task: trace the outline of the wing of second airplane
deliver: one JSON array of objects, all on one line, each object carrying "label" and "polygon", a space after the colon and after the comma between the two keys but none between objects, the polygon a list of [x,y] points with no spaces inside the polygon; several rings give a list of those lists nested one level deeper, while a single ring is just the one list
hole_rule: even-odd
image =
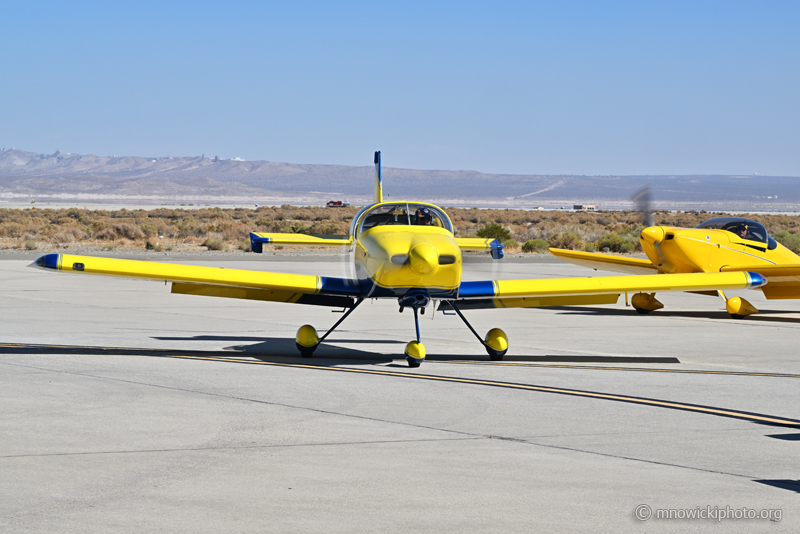
[{"label": "wing of second airplane", "polygon": [[777,265],[725,266],[721,268],[721,272],[749,271],[756,272],[763,276],[768,280],[769,284],[761,289],[767,299],[795,299],[800,298],[800,265],[794,264]]},{"label": "wing of second airplane", "polygon": [[61,254],[48,254],[36,260],[32,266],[64,272],[167,281],[172,282],[172,293],[245,299],[338,307],[350,307],[361,292],[358,282],[353,280],[320,276],[278,273],[177,264]]},{"label": "wing of second airplane", "polygon": [[598,270],[623,273],[628,274],[656,274],[659,268],[650,261],[643,259],[625,257],[579,251],[568,250],[555,248],[550,248],[550,253],[562,260],[573,264]]},{"label": "wing of second airplane", "polygon": [[456,302],[459,308],[499,308],[556,306],[590,304],[614,304],[621,293],[680,291],[701,291],[757,288],[767,284],[765,277],[753,272],[730,272],[726,273],[699,273],[664,275],[649,275],[513,280],[494,280],[462,282]]}]

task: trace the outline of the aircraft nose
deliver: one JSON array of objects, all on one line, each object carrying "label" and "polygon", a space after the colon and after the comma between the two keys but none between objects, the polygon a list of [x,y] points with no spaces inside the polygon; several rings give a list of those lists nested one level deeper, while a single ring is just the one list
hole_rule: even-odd
[{"label": "aircraft nose", "polygon": [[640,239],[652,245],[656,243],[660,243],[664,240],[665,236],[665,232],[663,228],[664,227],[654,226],[646,228],[641,232]]},{"label": "aircraft nose", "polygon": [[431,245],[427,243],[420,243],[413,247],[409,252],[409,263],[412,271],[420,275],[430,274],[438,265],[438,255],[436,249]]}]

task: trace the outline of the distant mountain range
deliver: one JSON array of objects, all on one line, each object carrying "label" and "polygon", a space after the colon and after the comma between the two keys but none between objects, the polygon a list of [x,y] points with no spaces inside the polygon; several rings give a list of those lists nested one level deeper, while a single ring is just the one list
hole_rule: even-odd
[{"label": "distant mountain range", "polygon": [[[124,200],[151,203],[182,201],[276,204],[319,204],[335,199],[348,200],[354,205],[370,202],[374,167],[296,164],[261,161],[223,160],[201,157],[107,157],[63,153],[43,154],[3,148],[0,152],[0,200],[39,199],[90,202],[103,202]],[[656,207],[667,208],[719,210],[800,210],[800,178],[750,175],[646,176],[506,175],[488,174],[473,171],[421,170],[383,168],[384,189],[389,198],[425,199],[447,206],[515,207],[529,208],[539,206],[550,208],[582,203],[615,209],[630,207],[629,194],[645,184],[651,184]]]}]

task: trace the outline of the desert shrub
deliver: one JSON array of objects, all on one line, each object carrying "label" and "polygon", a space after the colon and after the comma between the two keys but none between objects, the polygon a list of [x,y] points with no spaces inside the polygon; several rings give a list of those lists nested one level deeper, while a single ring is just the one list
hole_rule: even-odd
[{"label": "desert shrub", "polygon": [[24,226],[20,224],[13,222],[5,223],[2,226],[4,230],[3,235],[9,237],[15,238],[22,237],[26,230]]},{"label": "desert shrub", "polygon": [[154,236],[159,235],[159,228],[157,224],[149,222],[139,224],[139,227],[145,236],[151,237]]},{"label": "desert shrub", "polygon": [[516,249],[520,247],[520,245],[516,240],[512,239],[508,239],[504,244],[507,249]]},{"label": "desert shrub", "polygon": [[548,242],[542,239],[531,239],[522,244],[522,251],[528,253],[541,253],[547,251],[549,246]]},{"label": "desert shrub", "polygon": [[181,237],[186,237],[200,235],[203,231],[200,222],[196,219],[192,217],[184,217],[177,222],[178,236]]},{"label": "desert shrub", "polygon": [[630,242],[624,242],[620,248],[619,252],[626,254],[632,253],[634,252],[636,248],[634,244]]},{"label": "desert shrub", "polygon": [[285,220],[278,220],[273,226],[273,232],[280,233],[295,233],[310,234],[311,227],[313,226],[299,221],[292,221],[283,219]]},{"label": "desert shrub", "polygon": [[152,250],[157,252],[161,252],[163,250],[163,246],[159,243],[153,243],[149,240],[147,240],[145,244],[145,249],[148,250]]},{"label": "desert shrub", "polygon": [[250,240],[248,239],[240,241],[238,246],[239,250],[246,252],[252,252]]},{"label": "desert shrub", "polygon": [[125,238],[133,240],[138,239],[144,238],[145,236],[144,232],[140,228],[134,224],[130,223],[122,223],[114,225],[114,228],[118,235]]},{"label": "desert shrub", "polygon": [[75,241],[75,237],[72,233],[68,232],[59,232],[54,234],[50,237],[51,241],[57,244],[62,244],[71,243]]},{"label": "desert shrub", "polygon": [[624,243],[624,239],[615,233],[609,233],[605,234],[598,239],[596,243],[598,249],[603,250],[607,249],[612,252],[621,252],[621,248]]},{"label": "desert shrub", "polygon": [[578,250],[583,248],[584,244],[583,240],[575,233],[571,231],[564,231],[552,235],[548,240],[550,247],[572,250]]},{"label": "desert shrub", "polygon": [[349,233],[349,228],[346,224],[342,223],[315,221],[311,226],[309,230],[309,234],[320,235],[341,235]]},{"label": "desert shrub", "polygon": [[589,252],[595,252],[598,250],[597,243],[595,242],[590,242],[585,245],[584,250],[584,251]]},{"label": "desert shrub", "polygon": [[97,231],[93,236],[98,239],[102,239],[113,240],[117,238],[116,232],[112,227],[107,227]]},{"label": "desert shrub", "polygon": [[800,254],[800,234],[790,232],[785,230],[781,230],[774,233],[772,237],[778,242],[789,249],[796,254]]},{"label": "desert shrub", "polygon": [[125,238],[133,240],[143,238],[146,236],[139,227],[131,223],[118,223],[101,230],[94,235],[99,239],[108,239]]},{"label": "desert shrub", "polygon": [[38,245],[36,241],[33,239],[26,239],[24,243],[24,248],[27,250],[34,250],[38,249]]},{"label": "desert shrub", "polygon": [[91,235],[95,235],[99,232],[109,227],[109,224],[103,221],[94,221],[89,225],[88,230]]},{"label": "desert shrub", "polygon": [[492,238],[496,239],[502,243],[507,240],[510,239],[511,235],[509,231],[501,225],[497,223],[489,223],[480,228],[477,232],[477,237],[492,239]]},{"label": "desert shrub", "polygon": [[225,249],[225,243],[220,239],[216,238],[212,238],[204,241],[202,245],[203,246],[207,247],[208,250],[221,251]]}]

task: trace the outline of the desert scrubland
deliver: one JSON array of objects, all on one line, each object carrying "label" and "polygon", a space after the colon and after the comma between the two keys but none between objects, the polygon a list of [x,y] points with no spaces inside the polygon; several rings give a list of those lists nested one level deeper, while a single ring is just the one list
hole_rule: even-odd
[{"label": "desert scrubland", "polygon": [[[146,249],[159,251],[182,250],[250,250],[248,236],[251,231],[335,235],[347,234],[352,219],[360,208],[286,207],[177,209],[167,208],[146,210],[40,209],[0,209],[0,249],[25,249],[67,248],[77,245],[107,249]],[[549,247],[621,253],[641,252],[638,236],[642,228],[641,215],[634,211],[611,211],[589,212],[506,210],[446,208],[455,225],[457,237],[496,237],[505,244],[509,252],[543,253]],[[774,238],[795,252],[800,252],[800,215],[771,214],[749,216],[765,225]],[[692,227],[718,214],[691,211],[687,212],[655,212],[654,217],[658,225]]]}]

